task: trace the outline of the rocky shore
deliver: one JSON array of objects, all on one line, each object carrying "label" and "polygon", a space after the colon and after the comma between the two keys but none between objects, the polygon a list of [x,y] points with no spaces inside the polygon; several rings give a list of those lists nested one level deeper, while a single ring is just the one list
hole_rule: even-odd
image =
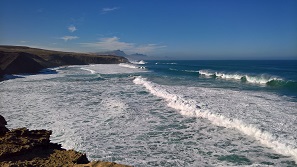
[{"label": "rocky shore", "polygon": [[91,167],[129,167],[126,165],[117,164],[113,162],[109,162],[97,161],[91,162],[87,159],[86,154],[81,153],[74,150],[66,150],[62,148],[60,144],[52,143],[50,141],[50,136],[53,132],[49,130],[30,130],[26,128],[21,128],[10,130],[8,130],[5,126],[7,123],[3,116],[0,115],[0,166],[7,167],[18,166],[16,167],[30,166],[35,167],[48,166],[46,167],[55,166],[55,167],[60,166]]},{"label": "rocky shore", "polygon": [[19,46],[6,46],[0,45],[0,77],[6,74],[12,74],[33,73],[37,73],[41,70],[45,68],[49,68],[67,65],[76,65],[99,64],[116,64],[128,62],[126,58],[120,56],[110,55],[102,55],[87,53],[83,53],[65,52],[48,50]]}]

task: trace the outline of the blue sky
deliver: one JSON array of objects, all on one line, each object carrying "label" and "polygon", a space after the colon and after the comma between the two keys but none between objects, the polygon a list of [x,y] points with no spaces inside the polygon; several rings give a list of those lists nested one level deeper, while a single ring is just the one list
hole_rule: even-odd
[{"label": "blue sky", "polygon": [[297,59],[297,0],[189,0],[185,1],[179,0],[151,0],[147,1],[117,0],[95,0],[81,1],[59,0],[0,0],[0,45],[21,45],[66,51],[89,52],[95,52],[119,49],[129,53],[142,53],[156,57],[166,57],[181,59]]}]

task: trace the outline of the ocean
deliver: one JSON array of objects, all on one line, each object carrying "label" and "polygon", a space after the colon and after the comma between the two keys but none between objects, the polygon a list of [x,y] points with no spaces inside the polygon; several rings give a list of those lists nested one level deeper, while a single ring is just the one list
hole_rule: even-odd
[{"label": "ocean", "polygon": [[272,166],[297,166],[297,61],[183,61],[179,60],[155,61],[136,61],[131,64],[94,64],[90,65],[61,67],[43,70],[40,74],[7,76],[11,78],[0,83],[0,112],[7,120],[9,128],[26,127],[30,129],[51,129],[53,133],[50,141],[62,144],[63,148],[85,152],[90,160],[102,160],[137,166]]}]

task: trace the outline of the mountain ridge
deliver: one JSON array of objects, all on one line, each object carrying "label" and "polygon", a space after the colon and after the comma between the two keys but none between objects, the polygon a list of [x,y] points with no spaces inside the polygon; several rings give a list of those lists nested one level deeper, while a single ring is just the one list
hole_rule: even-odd
[{"label": "mountain ridge", "polygon": [[99,52],[94,53],[97,54],[103,54],[110,55],[121,56],[129,58],[133,57],[137,57],[141,58],[141,57],[143,58],[148,57],[147,55],[138,53],[128,54],[127,55],[124,51],[120,50],[111,50],[113,51]]}]

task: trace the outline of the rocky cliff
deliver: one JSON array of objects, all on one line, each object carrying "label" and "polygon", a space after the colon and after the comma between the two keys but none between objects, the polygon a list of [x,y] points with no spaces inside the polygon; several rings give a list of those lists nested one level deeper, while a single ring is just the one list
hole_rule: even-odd
[{"label": "rocky cliff", "polygon": [[25,128],[14,129],[10,131],[4,126],[8,123],[4,119],[0,114],[0,166],[5,166],[9,167],[13,166],[22,167],[29,166],[36,167],[40,167],[44,166],[49,167],[67,166],[84,167],[127,167],[129,166],[114,163],[112,162],[107,162],[99,161],[89,162],[85,154],[72,150],[68,150],[62,149],[60,144],[52,143],[50,141],[50,136],[52,132],[48,130],[29,130]]},{"label": "rocky cliff", "polygon": [[33,48],[18,46],[0,46],[0,75],[9,74],[32,73],[38,73],[41,69],[60,66],[67,65],[75,65],[98,64],[117,64],[127,62],[129,61],[126,58],[118,56],[110,55],[103,55],[82,53],[64,52],[47,50],[41,49]]}]

